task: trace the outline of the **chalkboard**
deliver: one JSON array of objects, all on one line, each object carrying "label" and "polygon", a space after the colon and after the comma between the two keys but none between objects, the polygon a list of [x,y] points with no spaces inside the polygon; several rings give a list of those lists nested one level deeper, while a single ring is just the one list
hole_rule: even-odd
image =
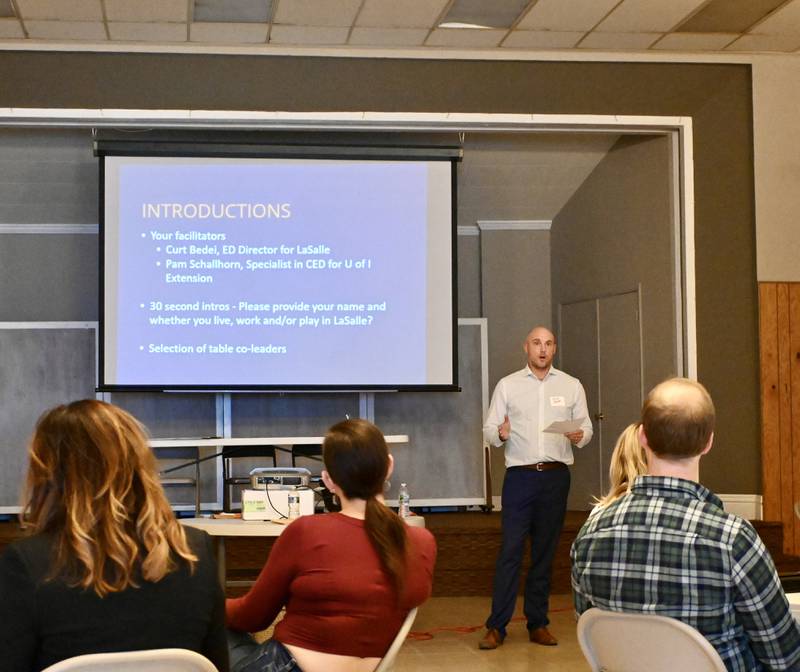
[{"label": "chalkboard", "polygon": [[[482,418],[487,401],[485,319],[459,320],[459,392],[389,393],[374,396],[374,420],[386,434],[409,434],[409,443],[392,446],[396,468],[387,497],[394,500],[401,480],[408,483],[415,505],[480,504],[484,502],[484,476],[481,429]],[[0,512],[18,511],[21,484],[27,467],[26,445],[36,420],[47,408],[76,399],[95,397],[95,327],[84,323],[64,323],[54,328],[0,324],[0,380],[7,382],[0,389]],[[143,422],[154,438],[220,435],[227,426],[232,437],[322,435],[329,426],[347,416],[358,417],[360,398],[355,393],[230,395],[224,403],[222,394],[108,394],[104,398],[125,408]],[[201,467],[201,498],[205,508],[221,507],[220,461],[210,460]],[[177,488],[167,493],[176,508],[193,509],[193,488]],[[160,461],[163,469],[194,458],[194,449],[187,449],[186,455]],[[233,473],[247,472],[251,466],[266,466],[265,460],[239,460]],[[321,463],[300,457],[296,463],[318,473]],[[278,464],[290,464],[289,455],[278,455]],[[194,476],[192,467],[173,475]],[[211,455],[214,449],[203,449],[201,455]]]},{"label": "chalkboard", "polygon": [[458,326],[460,392],[440,392],[375,394],[375,423],[387,434],[409,434],[409,444],[390,446],[395,460],[395,470],[387,498],[394,501],[401,481],[407,483],[412,499],[412,506],[483,504],[485,500],[482,419],[488,400],[485,354],[486,319],[461,319]]},{"label": "chalkboard", "polygon": [[56,405],[83,398],[93,398],[96,377],[95,358],[95,329],[93,325],[47,323],[50,327],[32,326],[36,323],[8,325],[0,322],[0,442],[0,512],[9,513],[19,511],[21,490],[27,468],[27,445],[36,421],[44,411]]}]

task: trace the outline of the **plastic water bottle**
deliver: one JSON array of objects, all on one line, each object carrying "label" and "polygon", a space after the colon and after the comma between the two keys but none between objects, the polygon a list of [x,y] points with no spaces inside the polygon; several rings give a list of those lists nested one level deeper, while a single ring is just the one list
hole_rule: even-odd
[{"label": "plastic water bottle", "polygon": [[292,520],[296,519],[300,517],[300,496],[298,492],[294,491],[289,493],[287,498],[288,502],[288,519]]},{"label": "plastic water bottle", "polygon": [[399,503],[398,514],[400,517],[405,518],[410,516],[410,495],[406,483],[401,483],[398,495],[398,505]]}]

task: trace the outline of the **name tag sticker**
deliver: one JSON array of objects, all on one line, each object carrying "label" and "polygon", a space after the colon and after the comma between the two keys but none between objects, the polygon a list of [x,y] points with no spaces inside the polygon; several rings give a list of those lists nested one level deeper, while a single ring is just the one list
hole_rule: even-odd
[{"label": "name tag sticker", "polygon": [[550,396],[550,402],[552,407],[565,407],[565,398],[562,396]]}]

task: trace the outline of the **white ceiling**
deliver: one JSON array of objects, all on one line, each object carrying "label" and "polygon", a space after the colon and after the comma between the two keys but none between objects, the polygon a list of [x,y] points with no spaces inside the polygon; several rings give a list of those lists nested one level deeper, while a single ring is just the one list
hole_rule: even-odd
[{"label": "white ceiling", "polygon": [[[515,50],[575,50],[743,53],[800,53],[800,0],[527,0],[315,0],[0,0],[0,45],[9,48],[16,44],[46,48],[55,43],[72,42],[72,48],[100,44],[116,49],[131,43],[155,50],[168,45],[262,46],[267,53],[271,46],[349,46],[362,48],[487,49],[511,54]],[[462,22],[472,14],[491,23],[487,28],[446,28],[439,25],[452,17]],[[512,17],[491,25],[492,14],[504,8]]]}]

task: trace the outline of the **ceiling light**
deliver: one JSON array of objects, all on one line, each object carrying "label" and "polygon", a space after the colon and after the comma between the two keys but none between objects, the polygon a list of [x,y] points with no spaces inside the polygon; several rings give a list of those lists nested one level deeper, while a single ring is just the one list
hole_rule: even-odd
[{"label": "ceiling light", "polygon": [[7,18],[16,16],[12,5],[11,4],[11,0],[0,0],[0,18]]},{"label": "ceiling light", "polygon": [[703,33],[742,33],[783,4],[786,0],[713,0],[676,28],[674,32]]},{"label": "ceiling light", "polygon": [[223,23],[266,23],[271,20],[273,5],[273,0],[194,0],[194,6],[193,21],[198,22]]},{"label": "ceiling light", "polygon": [[481,25],[470,23],[456,22],[451,21],[447,22],[439,23],[438,28],[453,29],[491,29],[491,26]]},{"label": "ceiling light", "polygon": [[[488,2],[484,0],[455,0],[438,27],[485,28],[508,28],[512,26],[525,8],[530,4],[530,0],[492,0]],[[456,27],[452,24],[461,24]]]}]

